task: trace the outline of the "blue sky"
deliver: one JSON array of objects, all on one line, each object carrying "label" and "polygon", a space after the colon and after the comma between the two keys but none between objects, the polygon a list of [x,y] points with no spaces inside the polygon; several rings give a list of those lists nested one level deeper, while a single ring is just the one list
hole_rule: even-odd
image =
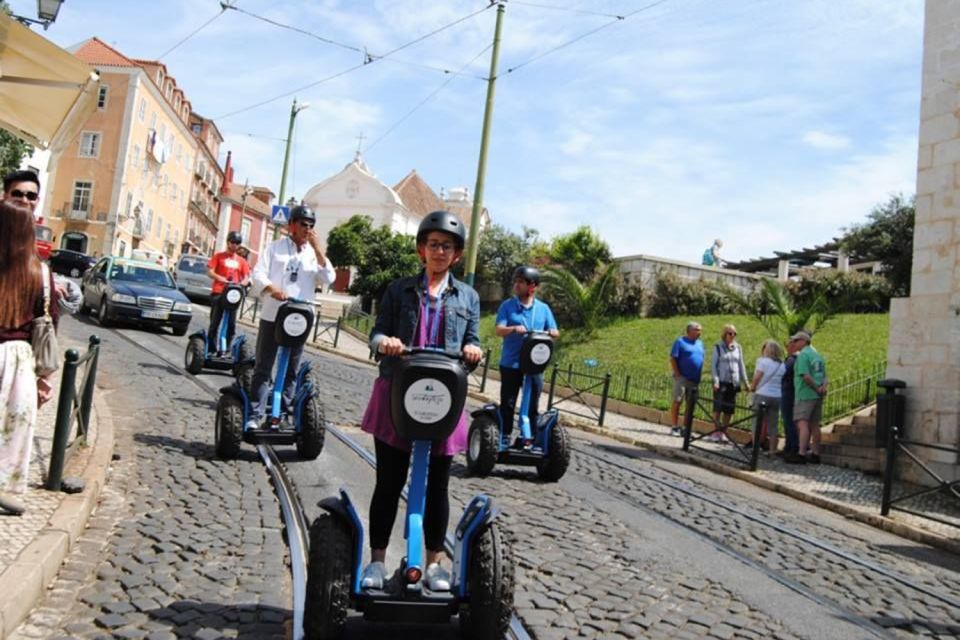
[{"label": "blue sky", "polygon": [[[923,16],[923,0],[513,0],[507,2],[484,200],[496,222],[518,231],[527,224],[548,237],[589,223],[619,255],[641,253],[695,261],[716,236],[723,239],[726,259],[741,259],[828,241],[894,192],[913,193],[915,186]],[[367,163],[382,181],[392,185],[414,168],[434,187],[474,186],[483,109],[488,65],[496,10],[491,9],[382,60],[295,94],[311,105],[298,116],[289,192],[298,196],[351,161],[362,132]],[[235,159],[236,178],[278,188],[291,96],[227,117],[220,117],[362,63],[362,54],[229,10],[163,58],[198,113],[215,118]],[[487,6],[487,0],[390,1],[324,0],[236,0],[237,7],[379,55]],[[216,0],[128,1],[66,0],[56,23],[44,35],[65,47],[96,35],[131,57],[156,58],[221,10]],[[505,71],[612,20],[594,13],[622,15],[645,8],[636,14],[512,72]],[[37,4],[31,0],[12,0],[13,11],[33,17]],[[449,79],[449,83],[388,134],[397,121]],[[458,70],[474,59],[456,78],[418,65]]]}]

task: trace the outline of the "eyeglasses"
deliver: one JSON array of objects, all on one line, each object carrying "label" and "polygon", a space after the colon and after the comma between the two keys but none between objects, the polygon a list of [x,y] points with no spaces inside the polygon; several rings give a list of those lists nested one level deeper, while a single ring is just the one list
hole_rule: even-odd
[{"label": "eyeglasses", "polygon": [[299,219],[297,222],[302,226],[310,229],[314,228],[315,224],[314,222],[302,219]]},{"label": "eyeglasses", "polygon": [[725,335],[731,336],[735,336],[738,334],[734,331],[729,331],[724,334]]},{"label": "eyeglasses", "polygon": [[454,247],[453,243],[446,243],[435,241],[431,241],[426,244],[427,249],[433,252],[440,252],[449,253],[453,251]]},{"label": "eyeglasses", "polygon": [[10,197],[18,199],[25,199],[31,202],[38,200],[38,192],[30,191],[22,191],[18,189],[15,189],[10,191]]},{"label": "eyeglasses", "polygon": [[228,244],[232,244],[239,245],[242,243],[240,241],[232,240],[228,240]]}]

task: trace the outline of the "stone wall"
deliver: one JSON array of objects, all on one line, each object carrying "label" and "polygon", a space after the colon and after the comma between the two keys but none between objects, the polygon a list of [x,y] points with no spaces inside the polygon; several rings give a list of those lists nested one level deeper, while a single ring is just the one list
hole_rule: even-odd
[{"label": "stone wall", "polygon": [[765,277],[764,276],[663,258],[644,255],[633,255],[614,259],[619,263],[621,273],[632,279],[639,278],[646,290],[653,290],[658,272],[668,272],[673,273],[684,280],[696,281],[701,279],[710,282],[722,282],[745,293],[752,291],[756,283]]},{"label": "stone wall", "polygon": [[[960,78],[960,0],[926,0],[918,165],[916,215],[911,296],[892,301],[887,376],[906,380],[907,410],[906,428],[909,439],[957,447],[960,443],[960,251]],[[930,463],[936,472],[950,480],[960,479],[957,455],[945,452],[918,449],[917,454]],[[901,469],[904,478],[929,484],[918,466],[904,464]]]}]

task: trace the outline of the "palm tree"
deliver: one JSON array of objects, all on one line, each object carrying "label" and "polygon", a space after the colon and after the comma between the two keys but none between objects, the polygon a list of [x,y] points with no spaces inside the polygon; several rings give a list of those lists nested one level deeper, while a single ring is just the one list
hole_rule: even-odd
[{"label": "palm tree", "polygon": [[609,309],[610,298],[614,291],[615,279],[618,269],[617,263],[613,262],[600,267],[591,280],[585,286],[570,270],[557,266],[544,266],[544,283],[549,288],[550,296],[562,305],[571,314],[574,325],[587,337],[593,336]]},{"label": "palm tree", "polygon": [[815,332],[834,316],[835,311],[824,291],[819,292],[809,304],[796,306],[787,289],[776,280],[764,278],[758,295],[747,296],[727,285],[721,285],[717,287],[725,295],[743,312],[754,317],[764,326],[771,338],[784,342],[790,336],[801,330]]}]

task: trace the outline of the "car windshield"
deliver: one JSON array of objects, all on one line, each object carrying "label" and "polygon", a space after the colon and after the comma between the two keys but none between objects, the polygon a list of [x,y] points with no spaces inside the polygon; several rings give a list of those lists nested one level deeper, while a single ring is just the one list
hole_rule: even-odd
[{"label": "car windshield", "polygon": [[115,281],[134,282],[146,284],[150,284],[163,287],[174,288],[175,286],[169,274],[164,270],[146,265],[115,262],[112,266],[110,272],[110,279]]},{"label": "car windshield", "polygon": [[207,270],[207,264],[205,260],[189,259],[183,259],[178,266],[178,270],[186,273],[199,274],[205,274]]},{"label": "car windshield", "polygon": [[36,225],[35,230],[36,239],[41,241],[50,242],[52,239],[52,230],[48,227]]}]

